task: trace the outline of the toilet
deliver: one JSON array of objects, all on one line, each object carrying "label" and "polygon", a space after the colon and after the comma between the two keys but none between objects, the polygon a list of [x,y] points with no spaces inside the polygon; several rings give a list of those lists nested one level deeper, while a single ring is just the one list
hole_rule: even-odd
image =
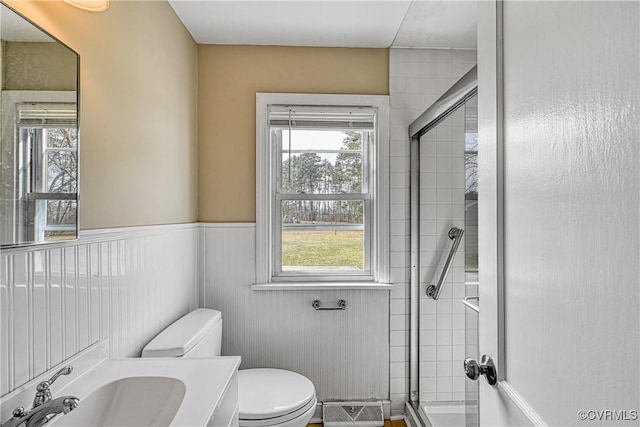
[{"label": "toilet", "polygon": [[[307,378],[295,372],[279,369],[255,368],[239,370],[238,374],[239,412],[239,425],[249,427],[304,427],[311,419],[315,411],[317,399],[313,383]],[[142,357],[215,357],[221,355],[222,330],[222,317],[219,311],[201,308],[197,309],[177,320],[160,333],[143,348]]]}]

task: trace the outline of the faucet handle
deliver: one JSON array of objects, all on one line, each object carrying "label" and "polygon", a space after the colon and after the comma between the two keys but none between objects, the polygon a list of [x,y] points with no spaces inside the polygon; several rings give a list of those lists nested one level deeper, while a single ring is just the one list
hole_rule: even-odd
[{"label": "faucet handle", "polygon": [[41,382],[37,387],[38,391],[40,391],[50,387],[57,378],[62,375],[68,375],[73,372],[73,367],[71,366],[67,366],[62,368],[53,375],[49,380]]},{"label": "faucet handle", "polygon": [[79,401],[79,399],[75,397],[71,396],[64,398],[63,402],[62,403],[65,408],[64,412],[65,414],[69,412],[78,407]]},{"label": "faucet handle", "polygon": [[12,414],[14,418],[20,418],[26,415],[27,413],[27,411],[25,411],[24,407],[20,406],[14,409]]},{"label": "faucet handle", "polygon": [[39,383],[37,387],[37,392],[33,402],[33,408],[35,408],[51,400],[52,396],[49,387],[54,383],[56,379],[62,375],[69,375],[73,370],[73,366],[66,366],[61,369],[52,376],[49,380]]}]

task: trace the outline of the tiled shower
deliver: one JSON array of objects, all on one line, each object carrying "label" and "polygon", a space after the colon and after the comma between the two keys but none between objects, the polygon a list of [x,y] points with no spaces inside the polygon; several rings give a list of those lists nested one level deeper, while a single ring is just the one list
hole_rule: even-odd
[{"label": "tiled shower", "polygon": [[[427,297],[425,291],[427,285],[436,280],[450,246],[447,234],[452,225],[465,229],[465,112],[463,108],[452,114],[422,138],[420,164],[420,220],[421,270],[419,396],[413,397],[421,402],[464,402],[466,398],[466,385],[462,362],[465,356],[466,328],[465,308],[460,301],[466,294],[465,251],[461,244],[438,302]],[[391,393],[393,411],[402,411],[401,402],[409,400],[409,302],[410,259],[409,194],[409,149],[408,126],[476,63],[476,51],[416,49],[391,49],[390,62],[391,129],[391,255],[392,279],[397,287],[392,291],[391,310]]]}]

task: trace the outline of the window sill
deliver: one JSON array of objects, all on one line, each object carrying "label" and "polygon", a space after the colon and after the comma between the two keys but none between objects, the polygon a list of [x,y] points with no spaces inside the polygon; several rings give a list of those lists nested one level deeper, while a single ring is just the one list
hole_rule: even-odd
[{"label": "window sill", "polygon": [[386,291],[393,289],[393,284],[373,282],[279,282],[277,283],[258,283],[251,286],[252,291],[296,290],[321,291],[334,290],[363,290]]}]

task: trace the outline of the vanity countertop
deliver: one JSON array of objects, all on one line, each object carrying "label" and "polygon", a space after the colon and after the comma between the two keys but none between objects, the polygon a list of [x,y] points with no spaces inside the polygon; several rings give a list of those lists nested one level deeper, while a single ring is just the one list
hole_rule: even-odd
[{"label": "vanity countertop", "polygon": [[[48,425],[62,426],[73,425],[121,425],[122,420],[144,425],[205,426],[215,418],[228,392],[237,394],[237,387],[233,387],[236,372],[239,368],[241,357],[200,358],[149,358],[107,359],[55,392],[55,397],[70,395],[80,398],[78,408],[65,415],[59,416]],[[178,406],[171,411],[170,416],[166,417],[166,407]],[[167,393],[157,391],[160,386],[167,388]],[[237,396],[231,400],[237,401]]]}]

